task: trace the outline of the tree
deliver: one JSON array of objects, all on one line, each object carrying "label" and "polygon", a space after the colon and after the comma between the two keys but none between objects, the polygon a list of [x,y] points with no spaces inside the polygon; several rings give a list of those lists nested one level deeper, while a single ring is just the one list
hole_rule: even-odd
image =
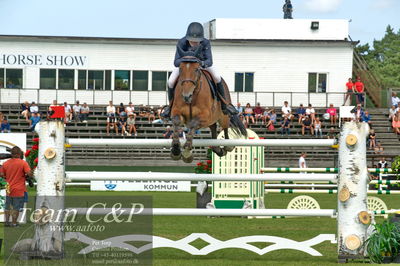
[{"label": "tree", "polygon": [[358,45],[355,50],[358,54],[364,58],[367,63],[369,68],[381,81],[384,88],[395,87],[400,87],[400,30],[396,33],[392,27],[388,24],[385,35],[381,40],[374,40],[372,50],[369,45],[370,44]]}]

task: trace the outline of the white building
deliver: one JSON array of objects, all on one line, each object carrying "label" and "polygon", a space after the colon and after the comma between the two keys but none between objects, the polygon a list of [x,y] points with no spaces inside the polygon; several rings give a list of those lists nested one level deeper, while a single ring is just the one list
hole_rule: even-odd
[{"label": "white building", "polygon": [[[32,36],[4,36],[0,37],[0,103],[19,103],[27,100],[42,103],[49,103],[53,100],[73,102],[77,100],[91,104],[105,104],[109,101],[138,104],[161,105],[167,103],[166,84],[168,74],[173,68],[176,39],[144,39],[80,37]],[[338,106],[342,104],[346,81],[352,75],[353,43],[348,40],[348,22],[344,20],[222,19],[216,19],[205,24],[206,35],[211,39],[214,64],[228,84],[234,102],[239,101],[243,104],[260,102],[264,106],[281,106],[283,101],[287,100],[294,106],[311,103],[315,106],[325,106],[331,102]],[[183,26],[182,37],[186,30]]]}]

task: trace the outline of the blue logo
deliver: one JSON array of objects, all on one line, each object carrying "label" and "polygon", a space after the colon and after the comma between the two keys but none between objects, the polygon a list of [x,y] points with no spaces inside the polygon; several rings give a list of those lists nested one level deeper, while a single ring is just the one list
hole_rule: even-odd
[{"label": "blue logo", "polygon": [[110,182],[111,183],[106,183],[104,184],[105,186],[108,190],[114,190],[116,188],[117,184],[113,184]]}]

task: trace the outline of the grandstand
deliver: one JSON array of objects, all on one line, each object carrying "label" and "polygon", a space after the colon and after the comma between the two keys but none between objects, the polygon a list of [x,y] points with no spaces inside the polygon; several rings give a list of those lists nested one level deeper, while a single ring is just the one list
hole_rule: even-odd
[{"label": "grandstand", "polygon": [[[155,149],[145,148],[138,149],[107,147],[86,147],[84,148],[71,148],[71,152],[67,152],[68,165],[104,165],[105,159],[108,165],[124,165],[129,166],[142,165],[154,166],[187,165],[180,161],[174,161],[170,159],[168,147]],[[69,123],[66,127],[66,137],[83,138],[163,138],[162,134],[168,124],[152,124],[144,117],[137,117],[136,122],[138,133],[138,137],[126,136],[106,135],[106,123],[105,106],[101,105],[90,106],[91,111],[88,123]],[[267,147],[265,151],[266,165],[270,167],[278,167],[282,166],[293,167],[297,166],[298,155],[303,151],[307,151],[308,155],[307,160],[310,167],[334,167],[337,162],[337,149],[322,147],[307,147],[303,148],[295,147]],[[392,132],[387,116],[388,109],[384,108],[369,108],[372,118],[372,124],[378,139],[384,148],[384,155],[375,154],[372,150],[367,153],[370,168],[374,166],[383,155],[389,162],[400,149],[400,139]],[[28,123],[20,115],[20,105],[3,103],[0,110],[9,119],[13,133],[28,133],[29,136],[33,136],[28,127]],[[273,133],[266,130],[265,126],[260,124],[250,124],[249,128],[255,131],[260,137],[269,138],[282,138],[278,126]],[[292,126],[290,136],[285,135],[283,138],[315,138],[314,136],[301,136],[301,126],[295,121]],[[194,152],[195,160],[202,160],[207,158],[207,148],[196,148]],[[196,138],[210,138],[209,129],[202,129]],[[328,122],[322,125],[324,136],[328,131],[330,126]],[[316,112],[321,118],[325,108],[316,108]],[[45,113],[48,107],[47,105],[40,105],[40,112]],[[336,133],[340,132],[339,127],[335,127]]]}]

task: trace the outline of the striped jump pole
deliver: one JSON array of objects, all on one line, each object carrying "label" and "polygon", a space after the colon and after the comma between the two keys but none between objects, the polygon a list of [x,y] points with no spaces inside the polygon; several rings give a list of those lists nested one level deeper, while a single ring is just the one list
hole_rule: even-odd
[{"label": "striped jump pole", "polygon": [[104,215],[112,213],[118,216],[121,215],[131,215],[132,213],[136,215],[165,216],[288,216],[311,217],[334,217],[337,212],[333,209],[209,209],[187,208],[145,208],[141,209],[137,208],[134,209],[130,208],[121,208],[117,209],[107,208],[70,208],[65,210],[68,213],[74,213],[84,215]]},{"label": "striped jump pole", "polygon": [[[316,194],[320,193],[321,194],[333,194],[337,193],[337,189],[326,190],[320,189],[315,190],[305,189],[265,189],[265,192],[275,193],[290,194],[308,193],[312,193]],[[400,194],[400,190],[368,190],[367,193],[370,194],[386,195],[395,194]]]},{"label": "striped jump pole", "polygon": [[[223,146],[259,146],[280,147],[284,146],[297,147],[306,147],[310,146],[329,147],[336,145],[336,140],[332,139],[193,139],[193,147]],[[100,139],[70,138],[66,140],[66,147],[107,146],[132,147],[145,147],[149,148],[166,147],[170,147],[172,143],[172,139]],[[185,140],[181,140],[182,146],[185,142]]]},{"label": "striped jump pole", "polygon": [[302,174],[288,173],[282,174],[278,173],[260,174],[205,174],[183,173],[150,172],[66,172],[67,182],[74,181],[109,180],[132,181],[329,181],[333,182],[337,179],[337,174]]},{"label": "striped jump pole", "polygon": [[[263,172],[284,172],[288,173],[295,172],[304,172],[325,173],[337,173],[339,169],[337,168],[288,168],[280,167],[278,168],[261,168],[260,171]],[[388,168],[368,168],[368,172],[371,173],[392,173],[392,169]]]}]

